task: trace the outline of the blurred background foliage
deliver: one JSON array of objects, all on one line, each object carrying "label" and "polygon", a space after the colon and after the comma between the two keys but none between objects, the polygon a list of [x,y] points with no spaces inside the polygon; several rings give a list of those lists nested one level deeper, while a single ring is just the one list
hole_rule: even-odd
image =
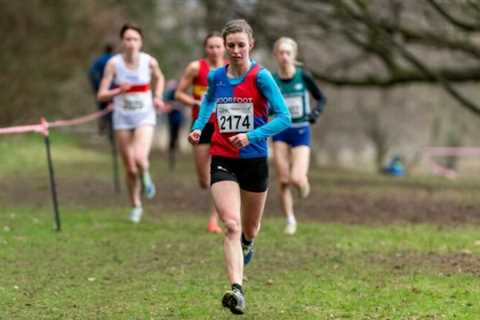
[{"label": "blurred background foliage", "polygon": [[0,81],[1,127],[37,121],[42,116],[52,119],[77,116],[96,109],[94,97],[87,78],[88,67],[108,42],[119,44],[118,32],[123,22],[133,21],[143,26],[145,34],[144,50],[155,56],[168,79],[178,78],[188,62],[201,56],[203,36],[210,30],[219,29],[231,18],[245,17],[253,26],[257,42],[254,55],[259,62],[274,70],[271,48],[276,38],[286,35],[293,37],[300,43],[300,58],[317,79],[328,97],[328,103],[325,114],[315,128],[314,159],[315,163],[332,163],[379,168],[393,153],[399,153],[413,166],[420,161],[422,148],[427,145],[474,145],[478,140],[478,123],[480,112],[477,82],[480,78],[480,5],[475,1],[328,0],[275,1],[261,0],[96,0],[36,0],[14,1],[1,0],[0,36],[2,40]]}]

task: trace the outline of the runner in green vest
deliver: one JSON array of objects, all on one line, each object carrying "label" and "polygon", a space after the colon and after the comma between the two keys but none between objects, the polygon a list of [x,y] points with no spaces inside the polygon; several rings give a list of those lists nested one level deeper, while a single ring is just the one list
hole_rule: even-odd
[{"label": "runner in green vest", "polygon": [[[294,214],[293,199],[290,188],[292,186],[297,187],[302,198],[306,198],[310,192],[310,186],[307,175],[309,166],[311,133],[310,124],[314,123],[323,110],[326,99],[309,73],[297,66],[296,58],[298,47],[296,42],[290,38],[282,37],[276,41],[273,52],[279,67],[278,73],[274,74],[274,78],[279,86],[284,97],[292,117],[292,123],[291,127],[277,135],[273,136],[273,150],[275,167],[280,190],[280,198],[282,210],[287,219],[285,234],[295,234],[297,227],[297,222]],[[309,99],[309,92],[317,102],[314,108],[310,108]]]}]

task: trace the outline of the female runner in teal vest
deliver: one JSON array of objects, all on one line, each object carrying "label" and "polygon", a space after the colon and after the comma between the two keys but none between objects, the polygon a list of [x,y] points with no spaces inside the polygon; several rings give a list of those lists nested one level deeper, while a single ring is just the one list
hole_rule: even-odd
[{"label": "female runner in teal vest", "polygon": [[[297,43],[291,38],[282,37],[275,42],[274,49],[274,55],[279,67],[278,73],[274,74],[274,78],[279,86],[289,109],[292,119],[291,127],[273,137],[274,160],[280,191],[280,198],[282,210],[288,220],[284,233],[291,234],[296,233],[297,225],[293,205],[293,199],[290,189],[291,185],[298,188],[302,198],[306,198],[310,192],[310,186],[307,175],[309,166],[311,131],[310,133],[310,124],[315,122],[325,105],[325,98],[309,73],[298,67],[296,62],[297,48]],[[309,92],[317,102],[315,108],[311,109],[309,103]]]}]

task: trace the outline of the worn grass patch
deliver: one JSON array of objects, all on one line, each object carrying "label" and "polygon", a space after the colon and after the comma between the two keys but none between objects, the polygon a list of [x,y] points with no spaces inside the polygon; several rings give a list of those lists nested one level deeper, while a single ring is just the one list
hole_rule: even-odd
[{"label": "worn grass patch", "polygon": [[[206,234],[206,197],[198,194],[190,158],[178,162],[177,174],[170,173],[164,160],[153,161],[154,174],[159,184],[159,199],[146,205],[146,218],[140,225],[131,225],[126,218],[128,209],[124,194],[114,195],[110,189],[109,152],[77,142],[70,136],[58,135],[54,151],[59,182],[63,232],[53,232],[43,145],[33,137],[18,137],[15,143],[0,141],[0,185],[3,192],[0,197],[0,319],[229,319],[234,316],[221,308],[220,300],[228,285],[223,264],[222,236]],[[301,223],[297,235],[287,238],[283,233],[283,220],[276,212],[271,199],[256,247],[256,256],[246,272],[247,319],[477,319],[480,312],[480,236],[478,224],[465,223],[477,219],[465,206],[477,206],[478,183],[471,181],[450,183],[431,178],[410,178],[396,181],[375,176],[331,170],[313,170],[314,195],[298,212]],[[415,211],[424,218],[414,221]],[[440,219],[434,218],[437,211],[445,216]],[[470,213],[470,220],[460,219]],[[445,207],[446,202],[459,205]],[[32,158],[34,152],[43,154]]]},{"label": "worn grass patch", "polygon": [[[2,274],[0,284],[0,318],[11,319],[221,319],[232,317],[220,307],[220,298],[228,286],[223,268],[222,237],[204,233],[204,218],[192,215],[175,216],[175,212],[165,212],[163,217],[149,217],[139,226],[130,225],[124,217],[109,209],[80,211],[64,210],[64,232],[52,232],[49,208],[7,208],[0,218],[0,258],[2,262]],[[478,277],[478,230],[468,228],[441,230],[427,225],[409,226],[371,227],[313,223],[302,226],[297,237],[285,237],[282,233],[282,220],[267,219],[257,243],[257,252],[253,265],[247,269],[246,287],[248,307],[247,319],[454,319],[474,319],[479,312],[480,284]]]}]

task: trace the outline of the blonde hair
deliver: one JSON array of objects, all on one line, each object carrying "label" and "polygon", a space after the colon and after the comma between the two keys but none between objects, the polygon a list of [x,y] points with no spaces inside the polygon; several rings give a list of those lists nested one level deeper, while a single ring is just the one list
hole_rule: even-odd
[{"label": "blonde hair", "polygon": [[254,41],[253,35],[253,31],[251,27],[246,20],[242,19],[235,19],[227,22],[224,27],[222,31],[222,36],[225,42],[227,36],[230,34],[236,33],[240,33],[242,32],[247,34],[250,42],[253,43]]},{"label": "blonde hair", "polygon": [[286,44],[290,46],[292,49],[292,51],[295,59],[297,57],[298,49],[298,45],[294,39],[287,37],[281,37],[275,41],[273,50],[275,54],[279,49],[279,48],[282,44]]},{"label": "blonde hair", "polygon": [[290,46],[292,49],[294,64],[300,66],[302,65],[302,62],[301,62],[296,59],[298,54],[298,45],[296,41],[291,38],[287,37],[280,37],[280,38],[276,40],[274,44],[273,51],[275,54],[279,49],[279,48],[282,44],[286,44]]}]

